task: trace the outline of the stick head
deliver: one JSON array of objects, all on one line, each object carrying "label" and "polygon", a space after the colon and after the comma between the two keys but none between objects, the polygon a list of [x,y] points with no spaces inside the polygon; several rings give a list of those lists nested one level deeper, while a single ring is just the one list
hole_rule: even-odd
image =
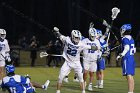
[{"label": "stick head", "polygon": [[112,9],[112,17],[111,15],[112,19],[112,20],[116,19],[117,16],[120,11],[121,10],[116,7],[115,7],[113,8]]},{"label": "stick head", "polygon": [[41,52],[40,54],[40,58],[42,58],[49,55],[48,54],[47,52]]}]

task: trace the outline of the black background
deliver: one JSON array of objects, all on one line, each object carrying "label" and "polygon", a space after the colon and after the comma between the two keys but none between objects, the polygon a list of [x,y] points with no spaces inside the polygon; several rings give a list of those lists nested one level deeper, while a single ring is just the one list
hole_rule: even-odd
[{"label": "black background", "polygon": [[[87,10],[99,17],[105,19],[110,23],[111,21],[111,9],[116,6],[117,7],[121,9],[121,11],[117,18],[115,20],[113,25],[119,28],[124,24],[127,23],[131,23],[133,27],[133,31],[132,36],[133,34],[134,40],[140,29],[139,27],[140,23],[140,5],[139,7],[140,1],[138,0],[2,0],[0,3],[0,28],[4,28],[7,32],[7,40],[8,38],[10,44],[17,44],[19,38],[23,37],[21,36],[26,36],[28,40],[29,39],[30,39],[32,35],[36,35],[38,39],[39,39],[41,44],[47,44],[48,41],[54,39],[53,34],[52,36],[51,29],[55,26],[59,27],[61,33],[65,35],[70,35],[72,29],[77,29],[81,31],[84,36],[88,36],[88,32],[89,24],[92,20],[95,23],[95,27],[104,31],[105,31],[105,27],[100,23],[99,24],[98,20],[93,20],[94,19],[89,13],[85,13],[82,9],[78,8],[79,6],[86,10]],[[120,31],[114,31],[117,36],[118,36],[119,32]]]}]

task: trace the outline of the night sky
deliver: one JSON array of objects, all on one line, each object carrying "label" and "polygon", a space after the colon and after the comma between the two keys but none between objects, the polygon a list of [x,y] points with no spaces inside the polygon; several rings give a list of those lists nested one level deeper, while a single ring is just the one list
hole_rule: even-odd
[{"label": "night sky", "polygon": [[[135,39],[140,29],[140,5],[139,7],[140,1],[138,0],[1,0],[0,5],[0,28],[6,29],[7,33],[7,38],[9,41],[10,45],[18,44],[18,39],[24,36],[26,36],[28,40],[34,35],[37,37],[41,44],[47,44],[50,40],[54,39],[54,37],[51,31],[55,25],[56,26],[60,29],[61,33],[65,35],[70,35],[72,29],[76,29],[80,30],[83,35],[87,37],[88,36],[88,32],[89,24],[92,20],[95,25],[95,28],[101,29],[101,30],[105,31],[105,26],[102,25],[99,21],[99,20],[94,18],[93,15],[95,15],[99,18],[102,18],[108,21],[108,23],[111,23],[111,9],[114,7],[119,7],[121,11],[117,18],[115,19],[113,24],[116,28],[120,28],[122,24],[128,23],[132,24],[133,28],[133,32],[132,34],[134,38]],[[114,29],[114,33],[119,37],[119,31]],[[85,10],[87,11],[89,12],[85,12]],[[112,38],[113,40],[113,35]]]}]

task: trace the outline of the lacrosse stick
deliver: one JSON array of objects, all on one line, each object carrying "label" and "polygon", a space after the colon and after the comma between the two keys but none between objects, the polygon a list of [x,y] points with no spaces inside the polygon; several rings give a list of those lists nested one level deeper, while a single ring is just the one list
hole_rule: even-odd
[{"label": "lacrosse stick", "polygon": [[113,7],[115,8],[112,8],[112,17],[111,15],[112,19],[110,30],[115,37],[115,38],[118,42],[118,39],[114,33],[115,32],[111,31],[113,24],[114,20],[116,19],[118,14],[120,13],[120,9],[117,8],[117,7]]},{"label": "lacrosse stick", "polygon": [[115,49],[121,46],[122,45],[117,45],[119,46],[116,46],[112,48],[105,51],[104,53],[106,53]]},{"label": "lacrosse stick", "polygon": [[114,33],[115,32],[111,31],[113,25],[113,21],[117,18],[117,16],[120,11],[121,10],[116,7],[112,8],[112,17],[111,15],[112,20],[111,25],[107,25],[109,24],[104,20],[104,23],[103,24],[107,26],[107,29],[105,30],[109,30],[107,41],[107,45],[110,37],[110,32],[112,32],[112,33],[115,37],[115,38],[118,42],[118,39]]},{"label": "lacrosse stick", "polygon": [[40,54],[40,58],[46,57],[49,56],[62,56],[62,55],[50,54],[49,54],[46,52],[41,52]]}]

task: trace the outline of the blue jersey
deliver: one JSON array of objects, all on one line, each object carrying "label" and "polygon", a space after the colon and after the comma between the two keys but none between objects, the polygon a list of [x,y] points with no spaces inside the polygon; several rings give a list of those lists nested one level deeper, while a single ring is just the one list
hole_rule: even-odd
[{"label": "blue jersey", "polygon": [[129,49],[127,53],[126,53],[122,59],[122,70],[123,68],[122,72],[123,70],[122,74],[125,76],[130,75],[134,75],[135,73],[135,65],[134,54],[136,51],[135,44],[133,38],[129,35],[125,35],[122,39],[122,48],[124,51],[124,46],[127,45],[129,45]]},{"label": "blue jersey", "polygon": [[104,53],[106,46],[107,48],[107,43],[104,39],[100,38],[99,37],[99,41],[102,49],[102,53]]},{"label": "blue jersey", "polygon": [[129,45],[129,50],[125,55],[124,57],[129,56],[133,56],[136,51],[135,44],[133,38],[129,35],[127,35],[123,37],[122,40],[122,48],[124,51],[124,46],[127,45]]},{"label": "blue jersey", "polygon": [[19,75],[15,75],[13,76],[7,76],[2,79],[2,86],[1,84],[2,88],[3,88],[7,89],[9,92],[10,93],[32,93],[30,92],[25,92],[29,89],[31,88],[29,88],[30,80],[29,79]]}]

